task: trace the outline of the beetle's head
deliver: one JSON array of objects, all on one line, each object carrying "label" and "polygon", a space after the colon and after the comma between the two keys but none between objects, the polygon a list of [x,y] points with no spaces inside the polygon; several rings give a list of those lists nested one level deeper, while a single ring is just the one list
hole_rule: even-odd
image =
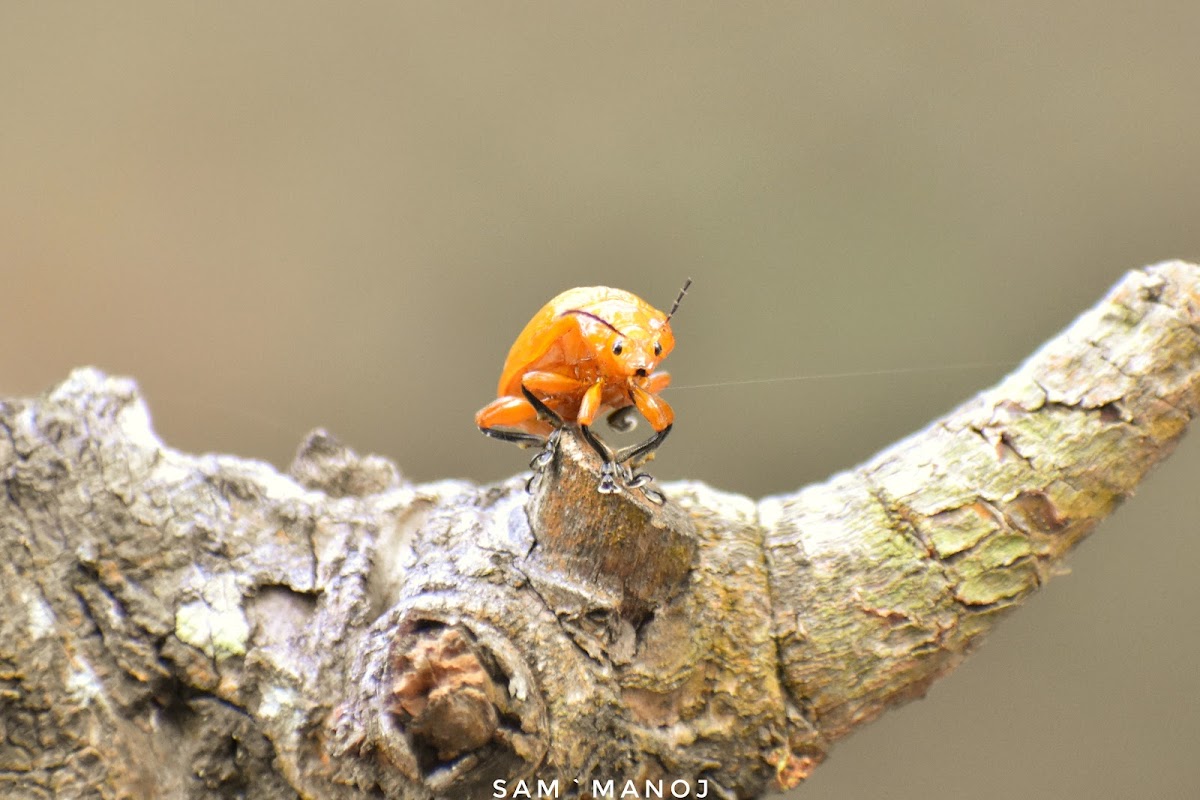
[{"label": "beetle's head", "polygon": [[674,348],[674,338],[668,321],[661,313],[635,325],[624,327],[622,331],[610,330],[605,338],[604,349],[596,354],[606,374],[618,378],[644,378],[654,372],[658,365]]},{"label": "beetle's head", "polygon": [[673,350],[675,342],[669,321],[677,310],[691,283],[690,277],[684,284],[669,312],[664,314],[635,298],[623,308],[607,309],[613,313],[602,316],[590,310],[574,309],[564,312],[578,315],[591,356],[607,382],[642,381],[653,373],[660,363]]}]

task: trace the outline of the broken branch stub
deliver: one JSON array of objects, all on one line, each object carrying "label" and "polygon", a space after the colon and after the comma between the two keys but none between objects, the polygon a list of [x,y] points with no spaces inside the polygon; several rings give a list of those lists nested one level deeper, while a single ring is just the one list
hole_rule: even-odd
[{"label": "broken branch stub", "polygon": [[695,561],[698,547],[694,527],[689,516],[673,501],[657,502],[640,489],[621,486],[616,493],[599,493],[600,462],[575,429],[565,429],[549,465],[531,480],[528,514],[536,545],[526,560],[525,568],[533,580],[542,582],[548,591],[568,584],[591,596],[590,605],[617,609],[635,621],[677,594]]}]

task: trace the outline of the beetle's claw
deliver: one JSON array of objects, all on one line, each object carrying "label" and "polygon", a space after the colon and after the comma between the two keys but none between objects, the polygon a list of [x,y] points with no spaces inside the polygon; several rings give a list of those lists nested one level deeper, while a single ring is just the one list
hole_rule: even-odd
[{"label": "beetle's claw", "polygon": [[638,473],[632,475],[626,484],[630,488],[641,488],[653,481],[653,477],[646,473]]},{"label": "beetle's claw", "polygon": [[545,469],[551,462],[555,454],[560,435],[560,429],[555,429],[545,440],[541,450],[534,456],[529,465],[532,470],[539,472]]},{"label": "beetle's claw", "polygon": [[663,505],[665,502],[665,496],[660,492],[655,489],[647,487],[643,487],[642,490],[643,494],[648,500],[656,505]]},{"label": "beetle's claw", "polygon": [[545,447],[532,458],[529,464],[530,469],[539,472],[545,468],[552,460],[554,453],[553,448]]},{"label": "beetle's claw", "polygon": [[651,475],[634,471],[634,467],[646,460],[653,454],[653,448],[660,444],[670,429],[670,425],[647,442],[619,452],[615,452],[586,426],[580,426],[585,439],[601,458],[603,465],[602,472],[597,491],[603,494],[615,494],[623,488],[629,490],[640,489],[648,501],[661,506],[665,501],[664,494],[648,486],[654,480]]},{"label": "beetle's claw", "polygon": [[526,491],[531,493],[537,480],[545,470],[553,461],[561,433],[560,429],[555,429],[544,441],[542,448],[530,461],[529,466],[533,473],[526,483]]},{"label": "beetle's claw", "polygon": [[620,491],[620,484],[617,479],[620,475],[620,466],[612,462],[605,462],[602,471],[600,480],[596,490],[602,494],[613,494]]},{"label": "beetle's claw", "polygon": [[640,489],[647,500],[657,505],[663,505],[665,501],[664,495],[656,489],[649,486],[654,480],[653,476],[647,473],[634,473],[630,470],[630,476],[626,484],[629,489]]}]

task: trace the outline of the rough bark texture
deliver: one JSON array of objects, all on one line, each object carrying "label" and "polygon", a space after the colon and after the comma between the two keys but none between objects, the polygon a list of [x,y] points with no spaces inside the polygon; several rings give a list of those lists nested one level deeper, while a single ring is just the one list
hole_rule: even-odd
[{"label": "rough bark texture", "polygon": [[1200,267],[1174,262],[1131,273],[1104,300],[997,386],[864,465],[795,494],[755,501],[690,482],[665,485],[665,506],[637,492],[598,495],[594,458],[570,435],[527,495],[524,476],[484,488],[460,480],[411,486],[384,459],[357,456],[320,431],[308,438],[288,476],[250,460],[179,453],[159,442],[132,382],[81,369],[45,397],[0,404],[0,797],[466,798],[491,796],[494,781],[558,781],[562,796],[588,796],[595,784],[658,781],[717,797],[750,797],[803,780],[835,740],[895,704],[915,697],[957,664],[998,619],[1054,573],[1058,563],[1178,441],[1200,400]]}]

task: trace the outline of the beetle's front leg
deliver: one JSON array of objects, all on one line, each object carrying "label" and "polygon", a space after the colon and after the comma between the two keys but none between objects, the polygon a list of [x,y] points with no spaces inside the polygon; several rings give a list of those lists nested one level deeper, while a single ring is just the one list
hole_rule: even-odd
[{"label": "beetle's front leg", "polygon": [[611,447],[590,430],[590,426],[580,424],[580,430],[585,440],[599,456],[602,462],[601,478],[597,487],[597,491],[603,494],[610,494],[618,492],[620,487],[617,481],[617,477],[622,469],[616,459],[616,454]]},{"label": "beetle's front leg", "polygon": [[622,449],[615,454],[615,460],[619,463],[624,464],[628,463],[631,468],[635,468],[646,462],[652,454],[665,440],[671,431],[673,426],[669,425],[653,436],[642,442]]},{"label": "beetle's front leg", "polygon": [[597,487],[600,493],[609,494],[617,492],[620,488],[617,479],[622,474],[614,450],[590,429],[600,408],[604,384],[599,381],[588,388],[581,400],[577,418],[583,437],[599,456],[602,462],[601,478]]},{"label": "beetle's front leg", "polygon": [[[665,440],[673,428],[674,413],[669,404],[656,394],[633,384],[630,388],[630,393],[636,407],[651,424],[656,432],[652,437],[638,444],[624,448],[616,454],[616,460],[623,464],[628,463],[632,470],[644,463]],[[662,379],[670,378],[666,374],[661,373]]]},{"label": "beetle's front leg", "polygon": [[537,418],[547,422],[552,426],[553,430],[545,440],[542,448],[530,462],[530,468],[539,473],[552,461],[561,433],[566,424],[561,417],[534,394],[523,381],[521,388],[522,393],[527,401],[537,413]]}]

